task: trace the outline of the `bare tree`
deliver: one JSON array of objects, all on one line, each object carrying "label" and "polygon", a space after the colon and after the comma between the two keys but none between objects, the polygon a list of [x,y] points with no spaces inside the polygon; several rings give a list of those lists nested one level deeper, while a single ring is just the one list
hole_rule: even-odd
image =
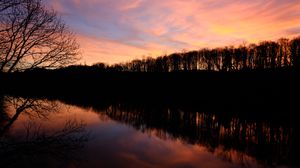
[{"label": "bare tree", "polygon": [[[85,129],[86,127],[85,123],[75,120],[67,120],[62,128],[57,130],[47,131],[46,130],[43,125],[33,122],[29,122],[25,124],[23,130],[23,134],[8,134],[4,136],[0,136],[0,157],[1,165],[5,165],[5,167],[40,167],[41,163],[43,165],[57,165],[57,167],[63,167],[65,161],[77,163],[78,160],[82,160],[82,156],[81,152],[84,147],[85,143],[89,140],[89,132]],[[53,167],[51,166],[45,166],[48,167]]]},{"label": "bare tree", "polygon": [[[48,118],[49,114],[57,112],[59,108],[59,105],[55,102],[51,102],[44,100],[30,98],[12,97],[6,96],[0,98],[2,102],[0,106],[0,110],[1,114],[5,116],[3,121],[3,117],[2,117],[0,129],[0,137],[10,128],[19,117],[21,114],[25,114],[31,117],[43,118],[44,119]],[[7,114],[4,109],[6,107],[12,107],[15,112],[10,115]],[[4,104],[5,101],[5,106]]]},{"label": "bare tree", "polygon": [[74,34],[68,29],[64,22],[60,19],[55,11],[46,9],[46,7],[42,4],[41,0],[12,0],[14,1],[1,0],[0,5],[0,72],[6,72],[21,71],[36,68],[52,68],[59,67],[73,63],[77,60],[79,46],[76,42]]},{"label": "bare tree", "polygon": [[290,45],[291,55],[291,59],[293,66],[297,67],[298,68],[299,68],[300,62],[300,36],[295,38],[291,41]]},{"label": "bare tree", "polygon": [[282,63],[285,67],[290,65],[290,56],[289,39],[285,38],[282,38],[278,40],[279,46],[279,52],[280,56],[279,54],[280,60],[279,58],[278,65],[279,63],[281,67]]},{"label": "bare tree", "polygon": [[1,0],[0,3],[0,11],[3,11],[14,6],[19,5],[21,5],[19,4],[26,2],[23,0]]}]

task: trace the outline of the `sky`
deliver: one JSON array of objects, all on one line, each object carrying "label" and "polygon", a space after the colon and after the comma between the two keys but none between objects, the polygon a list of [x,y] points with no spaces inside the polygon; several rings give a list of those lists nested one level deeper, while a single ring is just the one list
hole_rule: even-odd
[{"label": "sky", "polygon": [[300,0],[45,0],[47,5],[55,9],[67,24],[77,35],[77,40],[80,45],[81,58],[80,63],[91,65],[95,63],[102,62],[110,64],[126,62],[134,59],[138,59],[150,57],[155,57],[168,54],[204,48],[211,48],[248,43],[257,43],[263,40],[276,40],[282,37],[291,38],[300,35]]}]

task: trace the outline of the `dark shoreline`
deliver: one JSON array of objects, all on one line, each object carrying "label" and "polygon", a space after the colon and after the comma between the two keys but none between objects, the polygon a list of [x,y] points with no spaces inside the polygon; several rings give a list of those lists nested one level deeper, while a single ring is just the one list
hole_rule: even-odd
[{"label": "dark shoreline", "polygon": [[49,70],[39,70],[1,75],[2,86],[0,92],[4,94],[27,97],[34,97],[52,99],[70,100],[81,103],[87,100],[94,102],[111,103],[123,102],[154,105],[183,106],[193,108],[200,105],[202,110],[221,111],[240,111],[272,113],[278,111],[297,112],[300,92],[300,74],[298,69],[287,68],[274,70],[269,69],[231,72],[199,71],[158,73],[140,72],[117,72],[85,71],[81,70],[75,71],[68,71],[67,69]]},{"label": "dark shoreline", "polygon": [[[280,70],[273,70],[226,72],[211,72],[207,71],[158,73],[110,72],[96,72],[90,71],[64,72],[60,70],[46,71],[36,71],[1,75],[1,96],[10,96],[37,99],[57,100],[64,103],[86,109],[91,109],[97,113],[107,114],[111,119],[128,125],[140,131],[158,130],[162,139],[165,135],[181,139],[190,144],[201,144],[212,150],[222,145],[227,150],[235,150],[254,157],[263,164],[271,166],[278,165],[299,166],[299,120],[298,116],[299,110],[300,81],[299,70],[293,69],[282,69]],[[221,127],[228,131],[225,136],[221,136]],[[203,116],[201,123],[196,119]],[[253,132],[248,136],[249,130]]]}]

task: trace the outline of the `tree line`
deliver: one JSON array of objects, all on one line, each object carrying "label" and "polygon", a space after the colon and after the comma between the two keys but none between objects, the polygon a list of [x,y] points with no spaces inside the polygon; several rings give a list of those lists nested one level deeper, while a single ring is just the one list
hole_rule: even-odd
[{"label": "tree line", "polygon": [[[54,10],[45,6],[41,0],[0,0],[0,72],[12,72],[30,70],[38,68],[46,68],[50,69],[62,67],[73,64],[78,60],[79,46],[76,41],[74,33],[70,31],[64,22]],[[232,71],[250,69],[263,69],[268,68],[272,69],[284,67],[299,67],[300,63],[300,36],[293,39],[282,38],[277,41],[264,41],[257,44],[241,45],[237,47],[232,46],[212,49],[206,48],[196,51],[176,53],[155,58],[136,59],[129,62],[110,65],[102,63],[97,63],[93,65],[94,68],[108,70],[134,72],[157,72],[190,71],[204,70],[213,71]]]},{"label": "tree line", "polygon": [[155,58],[136,59],[130,62],[111,65],[107,65],[103,63],[97,63],[92,66],[100,69],[104,69],[118,71],[141,72],[162,72],[185,71],[195,71],[199,70],[218,71],[231,71],[255,69],[272,69],[284,67],[300,67],[300,36],[292,39],[282,38],[277,41],[263,41],[258,44],[241,45],[237,47],[232,46],[228,47],[210,49],[206,48],[196,51],[176,53]]}]

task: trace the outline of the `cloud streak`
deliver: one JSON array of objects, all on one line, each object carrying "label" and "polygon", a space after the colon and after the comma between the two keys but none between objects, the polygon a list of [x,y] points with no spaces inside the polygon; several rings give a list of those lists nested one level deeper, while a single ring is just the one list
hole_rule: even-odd
[{"label": "cloud streak", "polygon": [[263,40],[274,40],[281,37],[288,37],[297,35],[300,24],[300,2],[297,0],[274,0],[270,1],[264,0],[242,0],[238,1],[230,0],[223,1],[215,0],[122,0],[47,0],[47,3],[60,13],[73,30],[79,34],[79,40],[82,46],[83,54],[83,60],[89,64],[99,62],[115,63],[125,61],[144,56],[151,55],[156,56],[167,53],[178,52],[184,49],[188,50],[206,47],[217,47],[234,44],[239,44],[244,41],[251,42],[257,42]]}]

